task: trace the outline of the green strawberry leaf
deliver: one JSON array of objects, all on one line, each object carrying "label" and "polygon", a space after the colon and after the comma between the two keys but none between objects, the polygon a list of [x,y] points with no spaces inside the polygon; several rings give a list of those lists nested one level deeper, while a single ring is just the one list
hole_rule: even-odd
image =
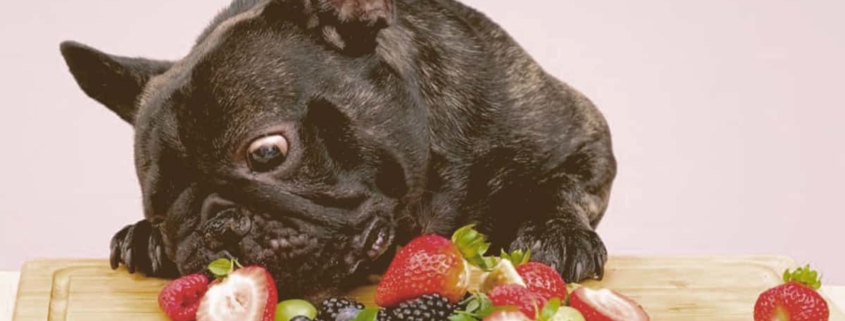
[{"label": "green strawberry leaf", "polygon": [[225,258],[220,259],[216,260],[209,264],[208,269],[215,277],[219,278],[223,278],[227,276],[234,270],[234,265],[236,261],[232,261]]},{"label": "green strawberry leaf", "polygon": [[555,315],[559,309],[561,305],[561,300],[558,298],[553,298],[545,305],[540,313],[538,320],[551,320]]},{"label": "green strawberry leaf", "polygon": [[462,305],[466,304],[466,311],[455,311],[458,316],[454,317],[460,319],[451,321],[455,321],[480,320],[503,308],[493,306],[492,302],[486,294],[478,292],[462,302]]},{"label": "green strawberry leaf", "polygon": [[480,318],[482,319],[497,311],[497,307],[496,307],[491,304],[484,306],[478,310],[477,310],[475,314]]},{"label": "green strawberry leaf", "polygon": [[492,306],[480,311],[476,314],[481,319],[482,319],[496,312],[501,311],[520,311],[518,306],[509,305],[507,306]]},{"label": "green strawberry leaf", "polygon": [[508,307],[499,307],[491,306],[484,309],[477,311],[476,316],[478,316],[480,320],[492,314],[498,310],[501,309],[505,309]]},{"label": "green strawberry leaf", "polygon": [[449,317],[449,321],[477,321],[478,319],[467,313],[463,312],[459,312],[459,313],[453,315]]},{"label": "green strawberry leaf", "polygon": [[353,321],[376,321],[376,320],[379,310],[374,308],[369,308],[363,310],[358,313]]},{"label": "green strawberry leaf", "polygon": [[514,267],[518,267],[518,266],[523,264],[529,262],[531,253],[530,249],[524,252],[520,250],[513,251],[512,253],[508,253],[503,250],[501,252],[501,258],[506,260],[511,261]]},{"label": "green strawberry leaf", "polygon": [[471,224],[458,229],[452,236],[452,242],[458,249],[466,261],[475,266],[485,271],[491,271],[494,267],[494,259],[485,256],[491,244],[486,241],[486,236],[480,233],[474,229],[475,225]]},{"label": "green strawberry leaf", "polygon": [[471,312],[479,310],[480,306],[480,303],[477,301],[473,301],[469,302],[466,309]]},{"label": "green strawberry leaf", "polygon": [[804,285],[816,290],[820,288],[822,284],[821,279],[817,271],[811,269],[808,263],[803,267],[799,267],[794,271],[788,269],[784,272],[783,277],[784,282],[796,282]]}]

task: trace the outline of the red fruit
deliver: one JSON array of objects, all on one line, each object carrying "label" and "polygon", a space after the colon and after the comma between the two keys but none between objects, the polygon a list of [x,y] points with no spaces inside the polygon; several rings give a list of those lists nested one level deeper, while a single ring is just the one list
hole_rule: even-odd
[{"label": "red fruit", "polygon": [[516,271],[522,278],[528,289],[541,296],[546,303],[553,298],[557,298],[561,300],[565,299],[567,294],[566,283],[558,272],[549,266],[538,262],[527,262],[516,267]]},{"label": "red fruit", "polygon": [[567,292],[566,283],[558,272],[548,265],[538,262],[529,262],[531,254],[530,250],[524,252],[521,250],[517,250],[511,253],[502,251],[501,256],[503,260],[510,261],[515,268],[516,273],[520,276],[524,285],[534,292],[543,297],[545,303],[554,298],[558,298],[562,301],[566,299]]},{"label": "red fruit", "polygon": [[496,287],[487,295],[494,306],[500,307],[509,306],[519,307],[519,311],[533,320],[537,314],[544,306],[546,301],[540,296],[526,287],[515,284],[504,284]]},{"label": "red fruit", "polygon": [[202,274],[194,274],[180,278],[169,283],[160,293],[158,299],[160,307],[169,318],[174,321],[190,321],[195,320],[198,308],[202,299],[208,288],[208,278]]},{"label": "red fruit", "polygon": [[810,270],[808,265],[804,268],[798,268],[794,273],[787,270],[784,274],[785,283],[767,290],[761,293],[755,305],[754,316],[754,321],[770,321],[777,320],[800,321],[826,321],[829,317],[829,308],[824,298],[816,291],[821,285],[817,272]]},{"label": "red fruit", "polygon": [[450,240],[438,235],[426,235],[413,240],[398,252],[389,266],[376,290],[375,297],[376,304],[382,307],[393,307],[402,302],[420,297],[427,294],[439,294],[446,298],[453,303],[457,303],[467,292],[469,280],[469,274],[461,252]]},{"label": "red fruit", "polygon": [[197,315],[197,321],[274,321],[277,298],[276,286],[272,277],[263,267],[251,266],[238,269],[230,273],[218,283],[209,288],[201,302]]},{"label": "red fruit", "polygon": [[644,321],[651,320],[645,310],[637,303],[633,300],[623,295],[611,290],[607,289],[594,290],[586,287],[580,287],[571,293],[569,301],[570,306],[582,313],[586,320],[593,321]]}]

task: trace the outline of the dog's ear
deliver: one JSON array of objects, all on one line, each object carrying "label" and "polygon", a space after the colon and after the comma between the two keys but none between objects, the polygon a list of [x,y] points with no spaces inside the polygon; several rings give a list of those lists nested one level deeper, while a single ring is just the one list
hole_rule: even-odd
[{"label": "dog's ear", "polygon": [[137,108],[136,103],[147,82],[154,76],[165,72],[172,66],[172,62],[150,60],[141,58],[133,58],[110,55],[76,42],[68,41],[61,43],[60,50],[75,80],[82,90],[89,96],[107,107],[128,123],[133,124]]},{"label": "dog's ear", "polygon": [[331,13],[336,19],[342,23],[360,23],[378,29],[383,28],[393,23],[394,17],[394,5],[392,0],[312,0],[313,5],[318,7],[318,10]]},{"label": "dog's ear", "polygon": [[330,46],[342,52],[355,55],[368,53],[374,51],[379,32],[395,23],[396,19],[395,4],[393,0],[274,0],[282,15],[293,13],[302,26],[324,40]]}]

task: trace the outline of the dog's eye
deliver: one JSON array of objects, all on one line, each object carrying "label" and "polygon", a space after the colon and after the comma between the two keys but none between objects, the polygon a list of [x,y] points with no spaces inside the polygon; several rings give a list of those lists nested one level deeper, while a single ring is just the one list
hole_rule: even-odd
[{"label": "dog's eye", "polygon": [[250,167],[253,171],[260,172],[268,171],[280,165],[286,158],[288,150],[288,143],[284,136],[278,135],[273,135],[260,138],[256,140],[249,146],[247,158]]}]

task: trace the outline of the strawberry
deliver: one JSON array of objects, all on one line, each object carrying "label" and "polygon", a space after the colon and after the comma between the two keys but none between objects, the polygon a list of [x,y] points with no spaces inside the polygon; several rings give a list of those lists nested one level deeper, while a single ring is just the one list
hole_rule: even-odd
[{"label": "strawberry", "polygon": [[514,306],[518,307],[521,312],[533,320],[539,309],[543,308],[545,300],[539,295],[526,287],[515,284],[502,284],[493,289],[488,295],[494,306],[499,307]]},{"label": "strawberry", "polygon": [[160,293],[158,298],[159,306],[170,319],[174,321],[191,321],[195,319],[200,302],[207,290],[209,281],[207,277],[203,274],[195,274],[182,277],[169,283]]},{"label": "strawberry", "polygon": [[455,303],[463,297],[468,288],[468,277],[465,263],[460,253],[454,245],[447,239],[438,235],[426,235],[413,240],[399,251],[389,266],[377,288],[375,298],[377,305],[384,307],[392,307],[402,302],[416,298],[426,294],[439,294],[447,298],[450,302]]},{"label": "strawberry", "polygon": [[250,266],[237,269],[231,268],[228,274],[211,271],[220,278],[210,287],[201,301],[197,314],[197,321],[220,321],[227,320],[250,321],[274,321],[277,299],[276,285],[271,275],[264,268],[257,266]]},{"label": "strawberry", "polygon": [[593,321],[646,321],[650,320],[649,316],[641,306],[631,299],[612,290],[606,289],[595,290],[582,286],[573,291],[570,296],[569,301],[570,306],[581,312],[586,320]]},{"label": "strawberry", "polygon": [[760,294],[754,308],[754,321],[760,321],[787,320],[792,321],[826,321],[829,317],[829,308],[827,302],[817,291],[821,284],[818,274],[807,265],[794,271],[786,270],[783,277],[785,283],[769,289]]},{"label": "strawberry", "polygon": [[566,299],[567,292],[566,283],[558,272],[548,265],[538,262],[529,262],[530,256],[530,249],[526,252],[516,251],[510,254],[503,252],[502,258],[509,261],[516,267],[516,272],[521,278],[524,285],[533,292],[539,295],[546,301],[556,298],[563,300]]},{"label": "strawberry", "polygon": [[403,247],[395,256],[377,287],[375,295],[375,301],[377,305],[388,308],[393,307],[402,302],[414,299],[427,294],[431,295],[438,294],[448,299],[451,303],[455,304],[464,297],[468,290],[469,284],[469,263],[484,268],[491,266],[491,259],[482,257],[491,244],[485,242],[485,236],[473,230],[471,225],[457,230],[451,240],[441,236],[432,234],[416,238]]},{"label": "strawberry", "polygon": [[522,278],[528,288],[542,297],[546,301],[556,298],[563,300],[567,297],[566,284],[559,273],[549,266],[539,262],[529,262],[516,267],[518,273]]}]

